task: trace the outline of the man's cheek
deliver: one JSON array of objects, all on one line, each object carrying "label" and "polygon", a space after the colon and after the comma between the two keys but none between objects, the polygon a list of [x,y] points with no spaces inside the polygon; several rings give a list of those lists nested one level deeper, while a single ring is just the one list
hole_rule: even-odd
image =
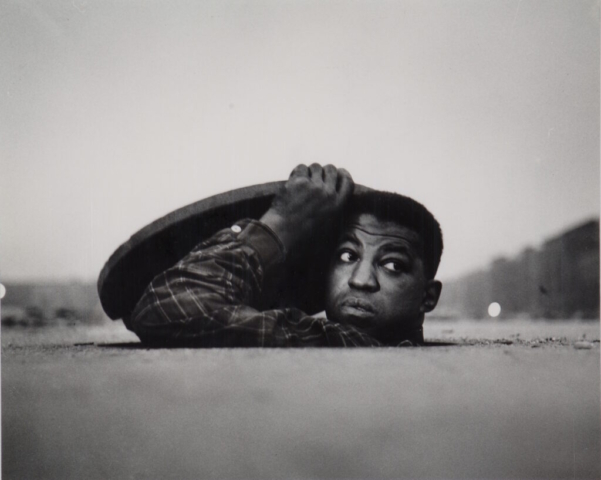
[{"label": "man's cheek", "polygon": [[334,295],[340,292],[343,287],[344,281],[344,275],[340,268],[336,268],[331,271],[327,284],[327,289],[326,296]]},{"label": "man's cheek", "polygon": [[400,282],[387,287],[385,294],[386,302],[392,310],[393,309],[407,311],[415,310],[415,308],[419,308],[421,301],[421,292],[417,285],[402,283]]},{"label": "man's cheek", "polygon": [[326,304],[326,308],[332,309],[335,304],[335,301],[340,289],[338,285],[337,276],[332,272],[329,277],[326,283],[325,300]]}]

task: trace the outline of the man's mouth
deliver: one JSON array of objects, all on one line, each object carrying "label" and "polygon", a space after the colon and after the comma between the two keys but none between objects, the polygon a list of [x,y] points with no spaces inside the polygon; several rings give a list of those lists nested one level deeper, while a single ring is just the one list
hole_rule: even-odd
[{"label": "man's mouth", "polygon": [[344,300],[341,304],[341,309],[344,314],[356,317],[366,318],[374,316],[376,312],[374,308],[370,302],[358,298],[352,297]]}]

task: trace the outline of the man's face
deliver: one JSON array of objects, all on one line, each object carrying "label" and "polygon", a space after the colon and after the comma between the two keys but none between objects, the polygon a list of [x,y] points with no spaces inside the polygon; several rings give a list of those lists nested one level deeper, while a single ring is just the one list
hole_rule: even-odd
[{"label": "man's face", "polygon": [[423,262],[419,253],[419,236],[413,230],[395,223],[380,221],[372,214],[360,214],[352,220],[339,241],[330,270],[326,295],[326,311],[328,318],[339,323],[353,325],[376,336],[386,335],[386,331],[410,330],[422,325],[424,312],[432,310],[437,302],[441,283],[426,279]]}]

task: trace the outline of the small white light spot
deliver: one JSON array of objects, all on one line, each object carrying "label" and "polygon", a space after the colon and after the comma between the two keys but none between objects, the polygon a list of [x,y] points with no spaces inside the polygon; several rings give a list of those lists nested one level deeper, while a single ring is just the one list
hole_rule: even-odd
[{"label": "small white light spot", "polygon": [[494,318],[498,317],[501,312],[501,307],[499,303],[495,302],[494,302],[490,304],[488,308],[488,312],[489,316]]},{"label": "small white light spot", "polygon": [[5,294],[6,294],[6,289],[4,285],[2,284],[0,284],[0,299],[4,298]]},{"label": "small white light spot", "polygon": [[233,225],[231,228],[232,231],[236,233],[240,233],[242,229],[241,228],[239,225]]}]

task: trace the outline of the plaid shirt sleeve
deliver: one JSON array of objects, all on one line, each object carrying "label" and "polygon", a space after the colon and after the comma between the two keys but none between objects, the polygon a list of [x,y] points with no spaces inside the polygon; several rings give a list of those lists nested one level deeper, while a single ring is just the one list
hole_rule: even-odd
[{"label": "plaid shirt sleeve", "polygon": [[354,328],[307,315],[295,308],[258,311],[264,278],[280,266],[284,258],[284,249],[276,235],[267,227],[255,220],[245,220],[238,223],[238,227],[222,230],[206,241],[201,243],[172,268],[157,276],[147,288],[135,308],[127,324],[145,343],[180,344],[203,347],[229,347],[242,346],[275,347],[353,346],[380,346],[376,339]]}]

